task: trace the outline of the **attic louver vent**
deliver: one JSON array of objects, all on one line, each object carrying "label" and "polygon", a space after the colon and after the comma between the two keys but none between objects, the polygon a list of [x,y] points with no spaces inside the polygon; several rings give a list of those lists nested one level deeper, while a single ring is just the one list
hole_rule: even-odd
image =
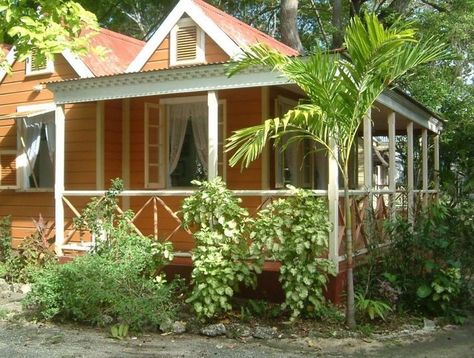
[{"label": "attic louver vent", "polygon": [[178,29],[176,36],[176,58],[177,62],[195,60],[197,56],[197,26],[185,26]]},{"label": "attic louver vent", "polygon": [[33,50],[31,54],[30,60],[31,62],[31,71],[33,72],[42,71],[46,70],[48,66],[48,62],[46,58],[40,59],[37,54],[37,50]]}]

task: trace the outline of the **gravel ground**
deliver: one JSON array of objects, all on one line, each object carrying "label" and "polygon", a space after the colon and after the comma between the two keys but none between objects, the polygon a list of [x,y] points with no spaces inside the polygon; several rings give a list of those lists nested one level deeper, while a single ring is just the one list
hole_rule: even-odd
[{"label": "gravel ground", "polygon": [[128,338],[121,341],[111,339],[106,331],[73,326],[18,322],[0,321],[0,357],[157,357],[237,357],[241,358],[278,357],[428,357],[474,357],[474,325],[472,319],[462,327],[451,326],[430,332],[422,331],[367,339],[345,338],[317,338],[313,339],[305,338],[260,340],[254,339],[240,340],[224,338],[209,338],[196,335],[165,335],[153,334]]},{"label": "gravel ground", "polygon": [[408,326],[400,331],[374,335],[370,338],[354,338],[344,330],[345,338],[326,338],[322,336],[285,338],[259,339],[250,337],[238,339],[219,337],[213,338],[189,334],[147,334],[122,340],[111,339],[109,331],[71,325],[60,325],[29,322],[24,320],[21,315],[21,300],[29,289],[28,285],[11,285],[0,281],[0,357],[36,357],[40,358],[61,357],[218,357],[252,358],[283,357],[405,357],[474,357],[474,316],[462,327],[447,326],[442,329],[434,328],[434,322],[427,321],[423,330],[416,326]]}]

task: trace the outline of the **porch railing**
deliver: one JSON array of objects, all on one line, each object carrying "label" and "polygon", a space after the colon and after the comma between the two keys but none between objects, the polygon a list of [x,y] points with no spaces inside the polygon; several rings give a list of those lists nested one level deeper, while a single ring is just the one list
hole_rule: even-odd
[{"label": "porch railing", "polygon": [[[408,193],[402,190],[392,191],[387,189],[370,191],[360,190],[350,190],[349,194],[353,200],[351,209],[352,217],[354,246],[357,254],[367,253],[367,247],[371,244],[368,240],[375,235],[383,245],[386,241],[382,223],[391,216],[398,214],[408,217]],[[196,190],[124,190],[118,194],[118,198],[141,198],[146,200],[134,206],[135,214],[129,221],[134,231],[139,235],[170,240],[181,230],[191,237],[191,232],[182,228],[182,221],[176,213],[178,208],[170,203],[171,197],[180,200],[193,194]],[[292,190],[233,190],[234,195],[244,200],[244,205],[249,209],[250,215],[254,215],[263,207],[276,198],[292,196]],[[79,217],[81,208],[85,203],[84,199],[95,197],[102,197],[107,193],[103,190],[68,190],[63,193],[63,203],[71,212],[73,217]],[[95,245],[96,238],[92,234],[88,240],[82,240],[71,219],[65,223],[65,237],[61,250],[79,250],[86,251]],[[339,208],[336,222],[332,225],[337,228],[337,249],[334,260],[340,262],[345,260],[344,235],[345,222],[343,204],[344,191],[339,190]],[[415,203],[422,203],[427,197],[437,195],[437,190],[415,190],[412,195],[419,198]],[[173,222],[173,227],[168,227],[165,231],[166,235],[162,235],[163,231],[160,224],[163,215],[168,215],[168,224]],[[328,192],[324,190],[312,190],[315,197],[327,197]],[[138,221],[143,221],[144,219],[153,221],[146,232]],[[176,253],[177,257],[190,257],[189,249]],[[123,213],[126,208],[119,204],[115,206],[118,213]],[[78,198],[83,199],[80,204],[73,201]],[[245,200],[253,200],[251,204],[246,206]]]}]

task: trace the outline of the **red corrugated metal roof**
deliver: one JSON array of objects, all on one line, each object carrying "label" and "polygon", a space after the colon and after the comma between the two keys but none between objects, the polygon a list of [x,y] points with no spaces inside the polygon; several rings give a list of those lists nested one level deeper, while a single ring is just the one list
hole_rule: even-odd
[{"label": "red corrugated metal roof", "polygon": [[128,36],[102,28],[91,40],[90,43],[91,48],[94,47],[101,46],[107,50],[105,56],[103,57],[91,51],[84,57],[82,59],[86,66],[92,71],[95,76],[109,75],[124,72],[130,63],[133,61],[145,44],[144,42]]},{"label": "red corrugated metal roof", "polygon": [[214,7],[202,0],[193,0],[195,4],[201,8],[207,15],[240,47],[245,49],[245,48],[258,43],[262,43],[267,45],[271,48],[280,52],[285,55],[294,56],[299,54],[299,52],[268,35],[224,12]]}]

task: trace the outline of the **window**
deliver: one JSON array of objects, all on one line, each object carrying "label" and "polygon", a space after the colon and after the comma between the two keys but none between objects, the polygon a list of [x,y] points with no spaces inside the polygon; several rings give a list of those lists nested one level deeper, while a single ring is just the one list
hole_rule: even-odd
[{"label": "window", "polygon": [[26,68],[25,72],[26,76],[41,75],[46,74],[50,74],[54,72],[54,65],[53,61],[46,59],[40,59],[37,55],[37,51],[33,50],[30,56],[27,57],[26,62]]},{"label": "window", "polygon": [[0,150],[0,189],[14,189],[18,187],[17,182],[16,160],[17,154],[16,150]]},{"label": "window", "polygon": [[180,65],[197,63],[201,63],[205,62],[205,33],[189,18],[183,18],[176,25],[171,32],[170,37],[170,65]]},{"label": "window", "polygon": [[54,184],[54,163],[55,141],[55,135],[54,114],[50,112],[36,117],[22,119],[20,133],[20,147],[22,168],[21,183],[21,188],[25,190],[36,189],[52,188]]},{"label": "window", "polygon": [[[153,104],[145,104],[145,186],[149,188],[180,187],[188,187],[192,185],[191,181],[196,179],[200,180],[207,179],[208,157],[208,111],[207,102],[200,102],[184,103],[179,100],[175,103],[171,103],[159,105]],[[219,104],[219,137],[218,170],[220,176],[225,176],[225,154],[223,150],[223,134],[225,130],[225,105],[222,100]]]},{"label": "window", "polygon": [[[291,142],[291,138],[289,135],[282,138],[281,142],[275,150],[275,188],[284,188],[288,185],[292,185],[297,187],[310,188],[314,187],[314,172],[315,168],[314,157],[314,145],[311,141],[307,140],[295,142]],[[296,106],[297,102],[280,96],[275,102],[275,111],[277,116],[283,115]],[[286,150],[282,151],[283,147]]]}]

